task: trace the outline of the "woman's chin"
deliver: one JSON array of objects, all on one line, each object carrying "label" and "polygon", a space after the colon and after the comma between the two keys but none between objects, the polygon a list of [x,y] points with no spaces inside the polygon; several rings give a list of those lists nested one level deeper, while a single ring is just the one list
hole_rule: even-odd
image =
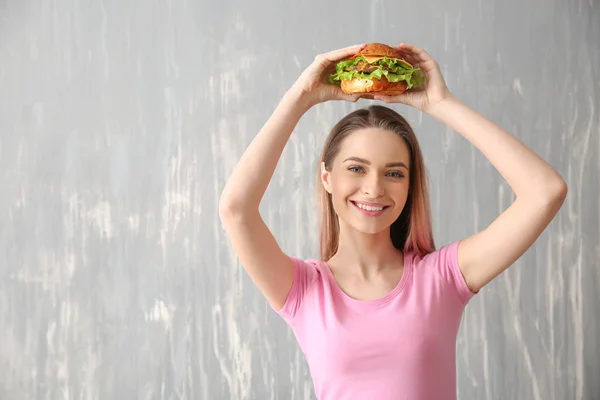
[{"label": "woman's chin", "polygon": [[374,222],[370,223],[365,223],[362,221],[352,221],[352,223],[348,224],[354,231],[358,232],[363,234],[374,235],[380,234],[384,232],[388,232],[392,223],[388,224],[383,221]]}]

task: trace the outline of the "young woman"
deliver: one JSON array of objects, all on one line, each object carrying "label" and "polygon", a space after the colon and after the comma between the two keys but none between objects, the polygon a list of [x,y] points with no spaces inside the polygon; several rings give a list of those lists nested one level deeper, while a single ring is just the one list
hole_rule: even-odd
[{"label": "young woman", "polygon": [[355,46],[318,55],[284,96],[277,108],[245,152],[223,191],[220,204],[221,219],[242,265],[272,306],[292,328],[308,363],[317,397],[321,400],[364,399],[454,399],[456,395],[455,349],[460,320],[464,307],[473,295],[512,264],[533,244],[561,207],[567,192],[566,184],[557,172],[516,138],[465,105],[449,92],[437,62],[423,49],[402,43],[399,47],[410,63],[424,71],[427,83],[419,89],[394,97],[376,96],[376,100],[407,104],[429,114],[462,135],[484,154],[506,180],[516,194],[515,202],[484,230],[472,236],[436,249],[431,230],[429,202],[422,156],[415,135],[406,120],[389,108],[375,105],[352,113],[337,123],[326,140],[321,159],[318,183],[321,203],[321,254],[319,259],[304,260],[284,254],[259,214],[259,205],[287,141],[301,116],[314,105],[331,100],[356,101],[360,95],[346,95],[337,87],[327,83],[328,69],[338,61],[356,53],[363,46]]}]

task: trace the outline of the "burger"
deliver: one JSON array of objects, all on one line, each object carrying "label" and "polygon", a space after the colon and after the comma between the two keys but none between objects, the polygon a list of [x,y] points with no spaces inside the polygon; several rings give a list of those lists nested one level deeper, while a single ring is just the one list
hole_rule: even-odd
[{"label": "burger", "polygon": [[329,75],[329,82],[341,86],[341,90],[346,94],[365,93],[365,97],[372,97],[372,94],[393,95],[398,95],[423,84],[425,79],[420,73],[420,69],[414,67],[404,59],[399,50],[381,43],[371,43],[349,59],[343,60],[336,64],[336,72]]}]

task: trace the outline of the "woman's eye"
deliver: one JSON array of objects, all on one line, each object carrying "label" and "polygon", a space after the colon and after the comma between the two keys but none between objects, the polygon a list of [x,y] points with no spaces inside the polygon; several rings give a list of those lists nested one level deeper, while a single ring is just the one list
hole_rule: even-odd
[{"label": "woman's eye", "polygon": [[393,177],[400,178],[404,177],[404,176],[401,172],[397,171],[390,171],[389,174],[390,175]]},{"label": "woman's eye", "polygon": [[348,170],[352,172],[361,172],[362,168],[358,166],[351,166],[353,167],[349,167]]}]

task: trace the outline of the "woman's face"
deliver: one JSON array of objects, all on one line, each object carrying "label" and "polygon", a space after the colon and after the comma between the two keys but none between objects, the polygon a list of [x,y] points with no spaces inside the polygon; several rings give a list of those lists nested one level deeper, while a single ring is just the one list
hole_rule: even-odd
[{"label": "woman's face", "polygon": [[341,222],[360,232],[374,234],[388,228],[400,215],[406,202],[409,190],[410,151],[404,140],[396,133],[378,128],[366,128],[350,133],[343,141],[339,152],[334,160],[330,171],[326,171],[322,163],[321,168],[321,176],[324,187],[332,196],[333,206]]}]

